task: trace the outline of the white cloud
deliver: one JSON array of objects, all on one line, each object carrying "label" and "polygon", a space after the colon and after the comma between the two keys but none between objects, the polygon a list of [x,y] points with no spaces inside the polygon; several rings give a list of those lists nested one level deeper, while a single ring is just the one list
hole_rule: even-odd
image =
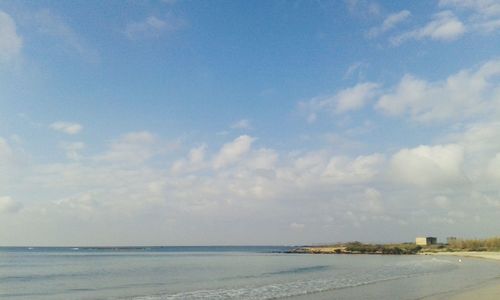
[{"label": "white cloud", "polygon": [[67,158],[73,160],[78,160],[82,157],[80,153],[85,147],[85,143],[81,142],[69,142],[71,143],[63,142],[65,143],[61,143],[60,147],[65,151],[66,155]]},{"label": "white cloud", "polygon": [[206,149],[206,145],[201,145],[201,146],[194,148],[190,150],[188,158],[189,158],[189,162],[193,164],[199,164],[203,163],[205,155]]},{"label": "white cloud", "polygon": [[399,83],[392,93],[382,95],[376,105],[380,109],[389,114],[397,115],[405,113],[409,109],[412,115],[417,115],[421,110],[419,106],[423,106],[426,95],[429,88],[428,83],[423,80],[418,79],[410,75],[405,75]]},{"label": "white cloud", "polygon": [[473,156],[475,161],[481,160],[490,158],[495,155],[496,152],[500,151],[500,122],[496,121],[490,122],[486,122],[481,122],[467,125],[463,130],[456,134],[451,134],[447,139],[455,143],[462,145],[467,153]]},{"label": "white cloud", "polygon": [[37,29],[39,33],[56,38],[58,42],[68,49],[75,52],[82,57],[87,60],[94,63],[99,61],[99,54],[97,50],[89,46],[81,35],[76,32],[72,27],[67,24],[63,18],[54,14],[49,10],[45,9],[34,14],[33,18],[36,23]]},{"label": "white cloud", "polygon": [[2,196],[1,198],[0,196],[0,214],[3,213],[15,213],[19,212],[22,208],[22,204],[16,201],[15,201],[10,197],[6,196]]},{"label": "white cloud", "polygon": [[480,32],[489,33],[497,31],[499,28],[500,30],[500,19],[495,19],[493,20],[486,20],[486,21],[474,24],[475,29]]},{"label": "white cloud", "polygon": [[362,0],[346,0],[347,7],[350,13],[354,15],[365,17],[366,16],[376,16],[380,15],[380,9],[381,11],[379,4],[374,1]]},{"label": "white cloud", "polygon": [[462,146],[455,144],[450,144],[446,145],[426,146],[424,145],[409,149],[403,149],[394,154],[390,163],[390,170],[392,178],[395,182],[400,182],[421,187],[446,186],[451,186],[465,183],[467,180],[463,171],[464,151]]},{"label": "white cloud", "polygon": [[146,38],[156,38],[167,32],[171,32],[176,31],[182,28],[186,25],[186,22],[182,19],[170,14],[163,18],[158,18],[154,16],[148,16],[145,20],[137,22],[132,22],[126,25],[124,32],[127,37],[132,40],[136,40]]},{"label": "white cloud", "polygon": [[274,168],[278,160],[279,155],[275,150],[262,148],[254,152],[252,156],[248,158],[247,167],[251,169],[269,170]]},{"label": "white cloud", "polygon": [[366,156],[359,156],[353,160],[346,157],[332,157],[324,170],[322,176],[333,182],[338,183],[345,184],[366,182],[374,178],[380,171],[379,169],[384,161],[384,157],[378,153]]},{"label": "white cloud", "polygon": [[294,170],[300,173],[300,175],[315,174],[319,174],[324,171],[325,166],[325,162],[327,162],[328,156],[324,151],[312,151],[300,155],[294,158],[292,166]]},{"label": "white cloud", "polygon": [[486,172],[487,176],[497,182],[500,180],[500,152],[496,154],[495,157],[490,160],[487,166]]},{"label": "white cloud", "polygon": [[414,39],[416,40],[429,39],[441,41],[451,41],[461,37],[465,33],[466,29],[465,25],[450,11],[443,11],[434,15],[433,20],[422,27],[399,35],[391,38],[392,45],[398,45],[406,41]]},{"label": "white cloud", "polygon": [[303,230],[305,228],[305,224],[295,222],[291,222],[293,223],[290,223],[289,227],[293,230]]},{"label": "white cloud", "polygon": [[483,121],[475,123],[469,124],[453,133],[443,138],[444,141],[460,145],[464,150],[464,161],[463,168],[468,178],[475,186],[479,190],[497,182],[499,173],[496,171],[498,164],[498,153],[500,153],[500,123],[496,121]]},{"label": "white cloud", "polygon": [[9,160],[12,157],[13,153],[12,149],[9,144],[6,140],[0,137],[0,162]]},{"label": "white cloud", "polygon": [[354,74],[357,74],[357,77],[361,79],[364,77],[364,71],[369,65],[368,63],[359,61],[354,63],[349,66],[344,74],[343,79],[347,79],[353,77]]},{"label": "white cloud", "polygon": [[213,161],[213,165],[215,169],[222,168],[236,162],[250,150],[252,144],[256,139],[247,135],[242,135],[237,138],[233,141],[229,143],[223,145],[219,152],[215,157]]},{"label": "white cloud", "polygon": [[9,62],[11,61],[20,55],[23,44],[23,40],[16,30],[16,25],[14,21],[11,16],[4,12],[0,10],[0,63],[5,62]]},{"label": "white cloud", "polygon": [[[283,224],[299,229],[303,224],[320,231],[310,237],[314,240],[324,237],[323,227],[343,229],[354,224],[367,234],[359,236],[367,238],[391,223],[420,224],[423,214],[429,219],[439,220],[435,205],[451,206],[457,213],[445,217],[458,221],[461,212],[472,206],[484,223],[489,217],[482,210],[498,206],[496,196],[483,191],[481,178],[470,182],[466,179],[468,160],[477,161],[476,153],[482,156],[488,148],[488,156],[481,165],[470,167],[486,173],[491,162],[492,170],[496,168],[496,154],[500,152],[500,142],[495,142],[495,126],[483,124],[468,128],[458,136],[450,136],[454,143],[397,150],[387,164],[383,154],[367,154],[354,157],[336,155],[327,148],[315,151],[282,153],[270,148],[252,148],[254,137],[241,136],[227,143],[212,155],[205,143],[192,148],[184,155],[176,157],[169,153],[151,164],[148,160],[158,154],[163,146],[158,137],[146,131],[126,134],[114,140],[103,153],[89,157],[79,152],[79,160],[37,164],[13,174],[15,185],[2,185],[7,191],[18,188],[26,207],[15,217],[24,218],[23,224],[42,218],[48,222],[47,227],[43,224],[34,231],[52,231],[53,224],[107,224],[111,222],[125,226],[144,226],[141,232],[127,231],[127,236],[118,236],[111,230],[102,231],[103,239],[94,243],[130,243],[146,236],[157,242],[167,229],[172,234],[160,242],[213,242],[217,238],[241,241],[229,237],[221,229],[231,220],[238,219],[240,224],[259,232],[259,238],[251,242],[262,242],[262,236],[279,237],[285,242],[289,240],[283,233],[269,228],[282,228]],[[182,165],[176,173],[165,168],[170,159],[174,162],[182,161]],[[86,225],[73,229],[80,234],[87,233],[94,239],[98,238]],[[191,230],[190,227],[213,226],[206,236]],[[487,139],[478,150],[464,145],[477,143],[482,139]],[[401,232],[399,238],[406,238],[414,233]],[[348,236],[340,235],[341,239],[352,238],[352,231]],[[473,199],[469,190],[478,190]],[[213,220],[222,220],[223,224],[215,225]],[[422,211],[421,215],[412,216],[415,211]],[[279,223],[275,223],[276,213],[279,213]],[[57,240],[69,242],[67,236]],[[495,181],[488,181],[490,190]],[[0,219],[7,226],[8,218]],[[442,200],[438,196],[447,197],[450,201]],[[6,236],[0,226],[0,236]],[[328,216],[328,225],[323,221]],[[265,223],[265,228],[256,228]]]},{"label": "white cloud", "polygon": [[9,191],[7,190],[3,190],[9,186],[9,182],[15,181],[15,176],[21,168],[16,165],[20,157],[18,153],[19,152],[17,148],[13,149],[11,145],[7,140],[0,137],[0,192]]},{"label": "white cloud", "polygon": [[394,28],[395,26],[409,18],[412,14],[407,10],[402,10],[402,11],[392,14],[387,17],[386,18],[380,26],[374,27],[370,29],[368,33],[368,37],[373,38],[374,38]]},{"label": "white cloud", "polygon": [[171,171],[175,173],[186,172],[198,171],[205,166],[206,145],[202,145],[197,147],[193,148],[189,151],[187,159],[181,159],[177,160],[172,164]]},{"label": "white cloud", "polygon": [[434,196],[433,202],[434,200],[435,205],[441,208],[445,209],[449,207],[450,206],[450,202],[449,198],[445,196],[440,195],[435,197]]},{"label": "white cloud", "polygon": [[236,129],[250,129],[252,128],[251,123],[248,119],[242,119],[236,122],[231,125],[231,128]]},{"label": "white cloud", "polygon": [[367,188],[364,192],[365,202],[364,200],[363,206],[362,208],[367,211],[371,213],[378,214],[384,212],[384,207],[381,197],[382,199],[382,194],[377,190],[373,188]]},{"label": "white cloud", "polygon": [[379,85],[375,83],[367,82],[365,83],[357,84],[356,86],[341,91],[335,96],[336,100],[336,112],[341,113],[349,111],[356,110],[361,108],[365,105],[367,101],[373,99],[376,94]]},{"label": "white cloud", "polygon": [[442,6],[458,9],[469,12],[468,27],[480,33],[489,33],[497,31],[500,27],[500,3],[495,0],[442,0],[438,3]]},{"label": "white cloud", "polygon": [[467,9],[471,9],[475,11],[484,15],[500,15],[500,3],[496,0],[440,0],[438,5],[445,6],[449,6],[463,8]]},{"label": "white cloud", "polygon": [[70,122],[59,121],[51,124],[50,127],[52,129],[61,132],[71,135],[74,135],[79,133],[82,131],[83,127],[81,124]]},{"label": "white cloud", "polygon": [[86,191],[85,193],[74,196],[72,196],[54,201],[54,204],[59,208],[73,210],[77,210],[81,212],[94,212],[101,207],[105,203],[99,203],[93,194]]},{"label": "white cloud", "polygon": [[382,95],[375,106],[380,110],[390,115],[407,115],[417,122],[431,122],[449,120],[463,120],[476,116],[497,111],[500,107],[499,99],[500,93],[499,83],[500,67],[500,60],[494,60],[485,63],[475,70],[463,70],[450,76],[443,81],[431,82],[416,78],[410,75],[405,75],[398,84],[389,92]]},{"label": "white cloud", "polygon": [[317,119],[317,114],[323,112],[334,112],[339,114],[361,109],[367,102],[375,98],[379,90],[379,84],[371,82],[363,82],[365,83],[360,83],[352,87],[341,90],[334,95],[325,97],[317,97],[307,101],[299,103],[299,109],[307,114],[307,118],[309,122],[313,122]]},{"label": "white cloud", "polygon": [[157,140],[156,136],[149,132],[145,131],[138,132],[131,132],[123,135],[119,138],[111,143],[109,148],[103,155],[97,156],[98,160],[103,160],[111,162],[122,163],[139,164],[148,160],[160,151],[157,147]]}]

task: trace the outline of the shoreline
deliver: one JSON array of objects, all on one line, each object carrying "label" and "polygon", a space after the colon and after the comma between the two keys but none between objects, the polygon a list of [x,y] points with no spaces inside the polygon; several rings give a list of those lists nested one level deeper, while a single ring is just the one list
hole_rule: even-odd
[{"label": "shoreline", "polygon": [[[500,276],[473,286],[464,286],[455,290],[440,294],[437,294],[420,299],[422,300],[468,300],[472,299],[477,300],[496,300],[500,299]],[[500,269],[500,252],[482,251],[466,251],[444,252],[421,252],[412,255],[444,256],[460,258],[466,263],[466,259],[476,259],[489,260],[493,264],[498,264]],[[311,246],[307,247],[301,247],[293,253],[311,254],[336,255],[359,255],[356,253],[346,253],[344,248],[324,246]],[[315,295],[314,299],[330,299],[331,295],[327,293],[320,295]],[[313,299],[307,296],[300,296],[293,298],[298,300],[307,299]],[[388,254],[376,253],[366,253],[366,255],[386,255]],[[413,254],[399,254],[402,255],[411,255]]]},{"label": "shoreline", "polygon": [[500,260],[500,252],[494,252],[486,251],[482,252],[476,251],[478,252],[472,251],[459,251],[455,252],[422,252],[417,255],[425,255],[446,256],[456,256],[458,257],[477,258],[493,260]]},{"label": "shoreline", "polygon": [[[467,300],[471,299],[478,300],[493,300],[500,299],[500,277],[496,278],[478,285],[449,293],[434,296],[424,299],[429,300]],[[484,259],[492,261],[494,263],[500,262],[500,252],[484,252],[462,251],[460,252],[434,252],[421,253],[418,255],[445,256],[450,256],[477,259]]]},{"label": "shoreline", "polygon": [[477,300],[495,300],[499,299],[500,295],[500,278],[496,278],[491,280],[472,287],[466,287],[460,290],[431,296],[421,299],[424,300],[468,300],[472,299]]}]

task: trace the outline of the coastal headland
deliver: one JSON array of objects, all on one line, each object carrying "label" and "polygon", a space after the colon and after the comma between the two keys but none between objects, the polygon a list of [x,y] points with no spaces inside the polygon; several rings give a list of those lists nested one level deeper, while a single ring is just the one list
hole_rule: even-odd
[{"label": "coastal headland", "polygon": [[422,247],[412,243],[390,244],[367,244],[359,242],[350,242],[348,243],[330,245],[304,246],[295,248],[287,252],[290,253],[315,254],[390,254],[394,255],[417,254],[422,248]]},{"label": "coastal headland", "polygon": [[500,255],[500,237],[485,239],[453,239],[450,243],[442,244],[418,245],[412,242],[402,243],[378,244],[372,244],[355,241],[356,242],[339,243],[327,245],[301,246],[291,249],[287,253],[318,254],[377,254],[400,255],[426,254],[447,255],[488,258],[493,259],[499,259]]},{"label": "coastal headland", "polygon": [[[340,243],[328,245],[303,246],[292,249],[287,253],[314,254],[354,254],[397,255],[424,255],[447,256],[456,256],[460,260],[468,258],[487,259],[492,261],[492,263],[498,264],[500,260],[500,238],[496,237],[487,239],[457,239],[445,244],[438,244],[421,246],[414,243],[384,244],[367,244],[359,242]],[[493,281],[477,286],[444,294],[436,295],[424,299],[431,300],[464,300],[468,299],[485,300],[493,300],[500,299],[500,277]]]}]

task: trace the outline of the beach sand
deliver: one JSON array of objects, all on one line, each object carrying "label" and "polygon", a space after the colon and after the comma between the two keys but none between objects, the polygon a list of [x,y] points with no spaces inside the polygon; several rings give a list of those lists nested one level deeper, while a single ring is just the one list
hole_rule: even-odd
[{"label": "beach sand", "polygon": [[[478,285],[474,285],[460,288],[456,290],[424,297],[419,299],[425,300],[500,300],[500,278],[496,278],[482,283]],[[386,282],[382,282],[376,285],[367,285],[356,287],[356,299],[384,299],[382,295],[386,295],[383,290],[395,290],[394,293],[400,295],[404,291],[398,291],[399,286],[395,286],[391,280]],[[491,264],[497,264],[500,269],[500,252],[441,252],[437,253],[424,253],[421,255],[449,256],[453,256],[457,259],[486,259],[491,260]],[[292,297],[289,299],[298,300],[313,300],[352,299],[352,292],[350,288],[340,289],[330,292]],[[335,248],[329,247],[323,247],[319,248],[313,247],[314,253],[320,253],[324,254],[334,252]],[[406,281],[410,281],[415,280],[412,278],[407,278]],[[408,286],[410,284],[401,284],[401,287]],[[388,300],[393,298],[384,298]]]},{"label": "beach sand", "polygon": [[457,295],[453,295],[447,299],[454,300],[465,300],[469,299],[480,300],[496,300],[500,299],[500,280],[497,280],[493,283],[488,283],[487,285],[461,293]]},{"label": "beach sand", "polygon": [[[446,294],[434,296],[430,298],[426,298],[426,300],[471,300],[469,299],[478,300],[500,300],[500,278],[487,282],[479,286],[474,287],[455,293]],[[500,269],[500,253],[500,252],[441,252],[437,253],[425,253],[424,255],[454,256],[463,257],[481,258],[486,259],[495,260],[499,261],[499,262],[491,262],[493,263],[497,263]]]},{"label": "beach sand", "polygon": [[483,258],[485,259],[500,260],[500,252],[467,252],[464,251],[460,252],[449,252],[423,253],[423,255],[438,255],[451,256],[466,257]]},{"label": "beach sand", "polygon": [[487,300],[500,300],[500,279],[495,279],[495,280],[487,282],[481,285],[470,288],[457,292],[448,293],[437,295],[430,297],[424,298],[424,300]]}]

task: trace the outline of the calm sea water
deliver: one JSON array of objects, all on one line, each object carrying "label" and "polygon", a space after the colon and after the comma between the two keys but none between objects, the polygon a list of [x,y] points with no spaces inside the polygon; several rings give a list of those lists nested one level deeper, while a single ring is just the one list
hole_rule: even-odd
[{"label": "calm sea water", "polygon": [[163,247],[158,248],[98,249],[60,248],[0,248],[0,299],[127,299],[131,300],[176,299],[278,299],[282,298],[315,299],[417,299],[474,285],[500,277],[500,263],[477,259],[463,259],[460,263],[456,257],[349,255],[312,255],[276,253],[287,249],[282,247]]}]

